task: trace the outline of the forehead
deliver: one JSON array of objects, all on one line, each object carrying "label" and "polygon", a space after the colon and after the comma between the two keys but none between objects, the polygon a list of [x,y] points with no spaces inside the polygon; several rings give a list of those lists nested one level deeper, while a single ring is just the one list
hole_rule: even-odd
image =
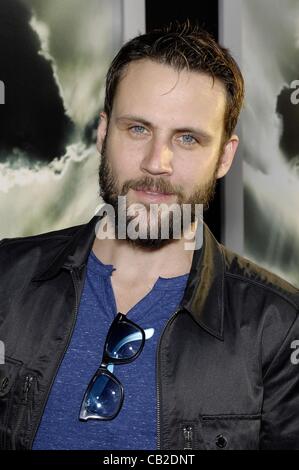
[{"label": "forehead", "polygon": [[207,130],[214,131],[222,127],[226,103],[226,90],[221,81],[217,79],[213,80],[208,74],[186,70],[178,71],[168,65],[162,64],[146,59],[130,63],[118,85],[113,104],[112,116],[117,116],[129,113],[137,116],[141,116],[153,123],[162,127],[204,125]]}]

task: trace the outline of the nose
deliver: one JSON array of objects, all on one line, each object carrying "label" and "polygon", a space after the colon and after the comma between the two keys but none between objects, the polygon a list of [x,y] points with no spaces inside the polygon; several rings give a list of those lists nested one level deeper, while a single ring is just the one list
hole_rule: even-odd
[{"label": "nose", "polygon": [[173,171],[173,166],[172,168],[173,160],[173,152],[165,142],[159,142],[154,140],[150,142],[145,155],[141,162],[141,170],[146,173],[153,175],[171,175]]}]

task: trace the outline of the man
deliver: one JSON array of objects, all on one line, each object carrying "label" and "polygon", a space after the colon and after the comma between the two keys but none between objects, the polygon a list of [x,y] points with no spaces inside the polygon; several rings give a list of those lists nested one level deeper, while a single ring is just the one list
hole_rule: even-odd
[{"label": "man", "polygon": [[[107,75],[105,106],[99,123],[97,146],[102,155],[99,174],[101,193],[106,204],[103,211],[86,224],[36,236],[3,240],[0,246],[1,279],[0,336],[6,347],[5,364],[0,367],[0,417],[1,447],[7,449],[261,449],[299,448],[299,374],[296,351],[299,336],[298,291],[288,283],[224,248],[201,223],[196,208],[198,204],[207,205],[213,194],[216,179],[224,176],[230,168],[239,140],[234,132],[244,95],[243,79],[237,65],[227,50],[221,47],[205,32],[192,27],[187,23],[139,36],[125,44],[113,61]],[[184,208],[192,207],[189,224],[183,224]],[[204,242],[187,249],[187,241],[200,239],[202,229]],[[172,205],[176,207],[172,218],[166,209]],[[168,237],[162,236],[168,223]]]}]

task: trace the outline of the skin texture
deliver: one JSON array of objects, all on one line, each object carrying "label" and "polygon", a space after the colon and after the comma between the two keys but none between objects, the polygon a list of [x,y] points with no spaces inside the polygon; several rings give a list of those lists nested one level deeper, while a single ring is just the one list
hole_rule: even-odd
[{"label": "skin texture", "polygon": [[[104,156],[104,169],[102,164],[100,170],[100,184],[104,176],[104,191],[109,203],[115,196],[123,194],[127,196],[127,206],[133,203],[141,203],[147,206],[151,203],[207,203],[212,194],[216,179],[224,176],[231,166],[238,144],[238,137],[234,135],[226,142],[222,143],[226,93],[222,83],[206,74],[184,70],[179,72],[167,65],[145,59],[130,63],[118,85],[109,122],[106,114],[102,112],[97,137],[97,148]],[[149,251],[144,244],[130,243],[126,240],[100,240],[96,238],[93,249],[96,255],[105,263],[113,264],[118,272],[115,278],[122,272],[126,273],[125,284],[138,282],[139,269],[145,272],[150,284],[159,276],[171,277],[189,272],[192,260],[192,252],[184,250],[184,238],[165,244],[155,244]],[[135,190],[141,187],[157,193],[151,194]],[[171,193],[166,196],[157,192]]]}]

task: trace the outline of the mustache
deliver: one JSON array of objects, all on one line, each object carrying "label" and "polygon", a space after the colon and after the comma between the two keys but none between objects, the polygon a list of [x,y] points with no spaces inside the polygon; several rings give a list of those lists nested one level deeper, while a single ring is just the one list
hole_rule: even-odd
[{"label": "mustache", "polygon": [[168,193],[174,194],[181,198],[183,195],[183,191],[181,186],[175,186],[166,181],[162,177],[157,178],[153,178],[146,176],[141,178],[128,180],[122,185],[121,195],[127,194],[128,190],[131,189],[136,190],[141,189],[147,191],[164,193]]}]

